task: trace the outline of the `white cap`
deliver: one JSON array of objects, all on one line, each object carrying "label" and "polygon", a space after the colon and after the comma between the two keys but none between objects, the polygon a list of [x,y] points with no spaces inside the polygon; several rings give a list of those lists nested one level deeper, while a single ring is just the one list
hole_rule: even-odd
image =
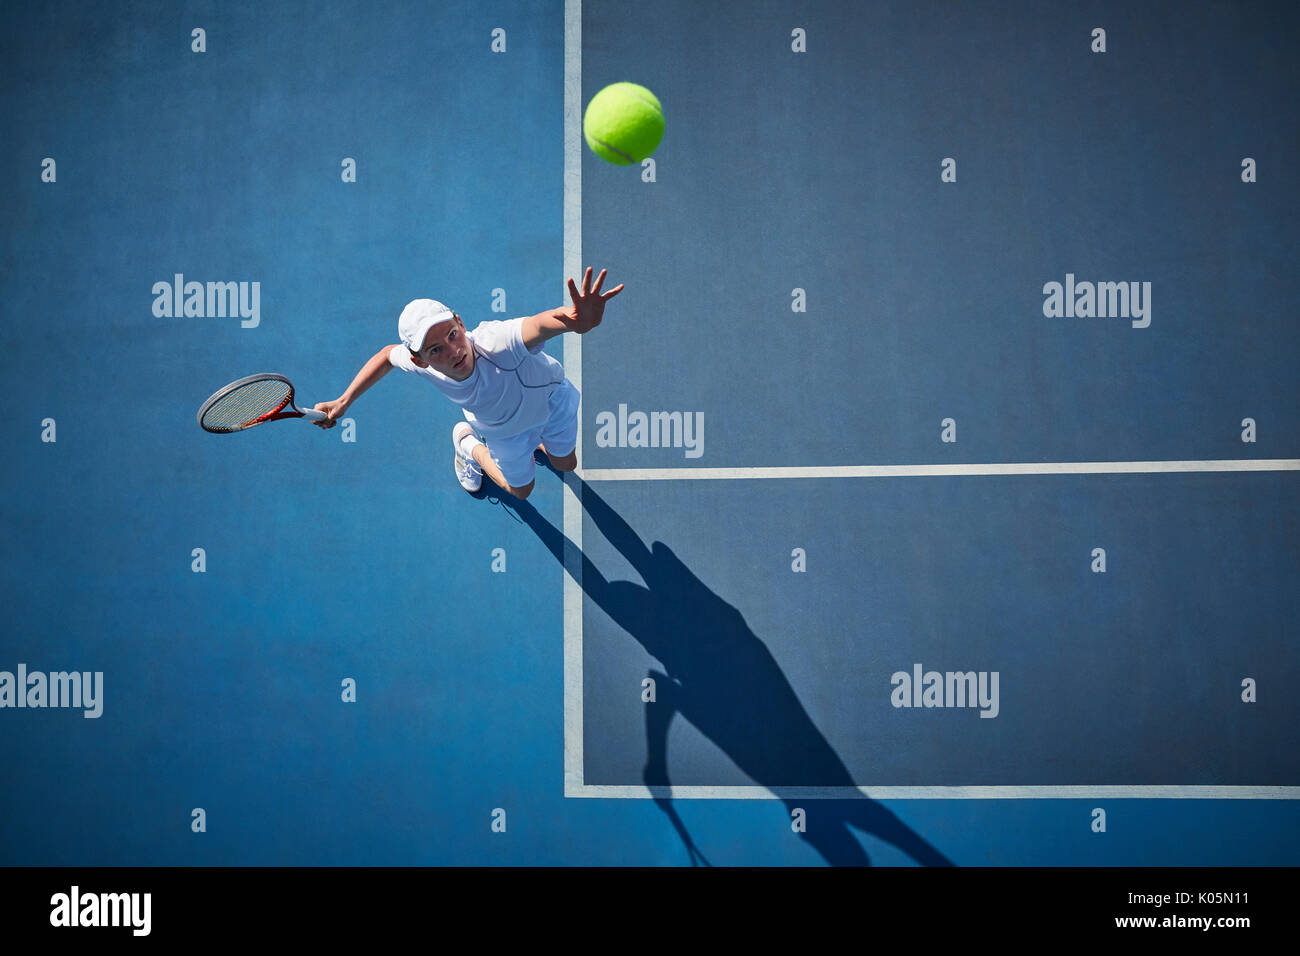
[{"label": "white cap", "polygon": [[429,329],[435,325],[454,318],[452,311],[442,303],[435,300],[425,298],[413,300],[404,307],[399,319],[399,338],[410,351],[417,352],[422,350],[425,338]]}]

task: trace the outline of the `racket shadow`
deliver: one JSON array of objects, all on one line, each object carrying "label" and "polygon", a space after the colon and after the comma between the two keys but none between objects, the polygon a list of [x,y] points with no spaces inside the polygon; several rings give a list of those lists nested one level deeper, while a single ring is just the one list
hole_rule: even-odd
[{"label": "racket shadow", "polygon": [[801,806],[808,814],[803,839],[831,865],[870,865],[870,858],[850,827],[894,845],[922,865],[952,865],[950,860],[877,801],[863,795],[852,799],[810,799],[788,796],[791,787],[856,787],[847,768],[812,720],[765,644],[748,626],[739,611],[708,588],[663,542],[645,543],[590,485],[570,473],[561,476],[578,494],[583,507],[601,533],[635,569],[645,584],[608,580],[584,553],[529,503],[504,495],[501,503],[520,516],[561,564],[580,571],[583,592],[664,667],[649,672],[657,687],[657,701],[646,709],[647,758],[642,778],[684,842],[693,865],[708,864],[673,807],[669,792],[667,741],[671,721],[680,714],[723,751],[741,770],[784,802],[789,811]]}]

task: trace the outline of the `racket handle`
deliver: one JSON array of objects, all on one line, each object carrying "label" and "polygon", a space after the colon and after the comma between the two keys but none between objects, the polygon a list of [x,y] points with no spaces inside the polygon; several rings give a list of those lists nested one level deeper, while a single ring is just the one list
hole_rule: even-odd
[{"label": "racket handle", "polygon": [[302,409],[298,409],[301,411],[304,417],[314,422],[325,421],[328,417],[326,413],[313,409]]}]

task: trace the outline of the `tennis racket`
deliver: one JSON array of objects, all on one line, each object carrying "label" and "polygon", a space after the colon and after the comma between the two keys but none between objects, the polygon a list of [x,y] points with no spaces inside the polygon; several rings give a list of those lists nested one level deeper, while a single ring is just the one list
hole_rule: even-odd
[{"label": "tennis racket", "polygon": [[266,422],[289,418],[306,418],[312,421],[323,421],[328,417],[325,413],[311,409],[299,409],[293,403],[294,387],[286,377],[272,373],[261,373],[232,382],[219,390],[204,402],[198,413],[198,422],[203,429],[215,433],[228,433],[241,430]]}]

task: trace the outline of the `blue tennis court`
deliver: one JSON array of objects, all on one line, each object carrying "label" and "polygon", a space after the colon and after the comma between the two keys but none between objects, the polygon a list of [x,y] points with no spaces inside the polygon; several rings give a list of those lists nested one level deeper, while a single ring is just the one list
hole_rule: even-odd
[{"label": "blue tennis court", "polygon": [[[1294,865],[1300,862],[1300,670],[1292,630],[1300,616],[1297,194],[1285,170],[1300,131],[1297,9],[1188,4],[694,3],[665,0],[652,13],[612,2],[389,4],[364,15],[348,3],[38,5],[3,10],[3,295],[0,355],[11,388],[1,506],[8,545],[0,643],[0,862],[10,865]],[[582,393],[577,473],[542,467],[528,500],[458,486],[448,440],[460,411],[422,381],[389,374],[328,433],[294,420],[213,436],[194,417],[209,393],[255,371],[287,375],[302,406],[338,397],[416,297],[449,303],[469,327],[561,306],[588,265],[626,286],[595,331],[546,344]],[[662,101],[668,130],[651,163],[604,164],[582,142],[582,108],[598,89],[622,79],[644,84]]]}]

